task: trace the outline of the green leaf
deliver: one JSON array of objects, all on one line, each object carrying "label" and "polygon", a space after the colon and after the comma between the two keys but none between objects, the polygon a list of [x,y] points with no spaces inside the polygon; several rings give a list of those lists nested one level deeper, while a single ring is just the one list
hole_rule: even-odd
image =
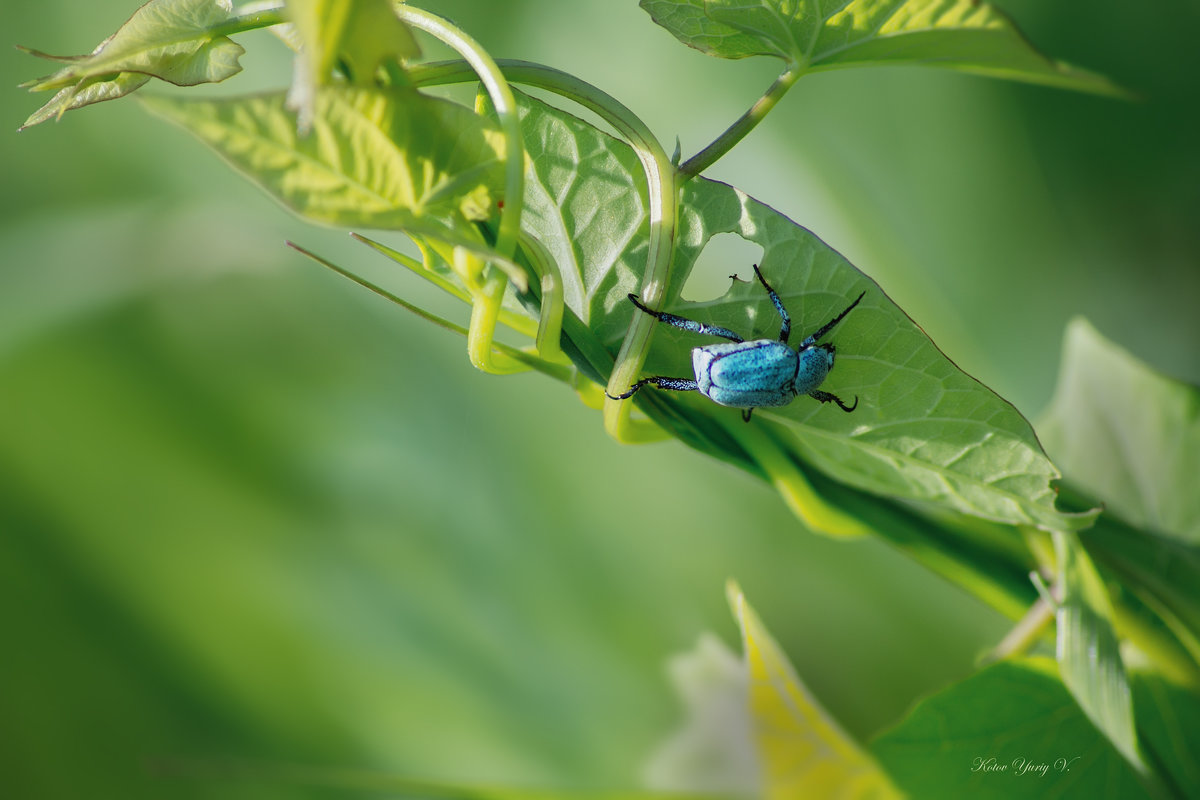
[{"label": "green leaf", "polygon": [[601,341],[620,340],[628,323],[628,293],[637,290],[647,257],[649,226],[646,197],[647,183],[640,162],[629,146],[576,117],[522,93],[515,93],[528,164],[522,226],[526,234],[540,243],[555,261],[564,281],[564,302]]},{"label": "green leaf", "polygon": [[[1090,521],[1058,512],[1050,482],[1060,475],[1042,451],[1030,425],[1013,406],[955,366],[883,290],[812,233],[771,208],[726,185],[705,180],[693,180],[684,189],[680,242],[671,276],[669,312],[731,328],[749,338],[773,338],[778,332],[779,318],[758,282],[735,281],[726,294],[706,303],[686,303],[676,299],[704,245],[716,234],[733,233],[764,248],[760,266],[791,313],[795,337],[807,336],[841,311],[863,291],[866,296],[827,338],[838,346],[836,366],[822,388],[860,404],[852,415],[804,397],[779,409],[759,409],[755,414],[774,423],[773,432],[793,453],[840,481],[870,492],[925,503],[994,521],[1052,529],[1077,527]],[[696,338],[663,326],[658,333],[646,369],[653,374],[686,374]]]},{"label": "green leaf", "polygon": [[26,120],[21,127],[22,130],[53,118],[60,118],[66,111],[76,109],[91,104],[119,98],[139,89],[151,79],[148,75],[123,71],[112,78],[99,80],[89,83],[85,80],[79,85],[62,89],[48,102]]},{"label": "green leaf", "polygon": [[[139,87],[130,73],[157,78],[176,85],[187,86],[224,80],[240,71],[239,59],[245,50],[226,36],[213,32],[232,17],[231,0],[152,0],[140,8],[111,36],[87,56],[57,57],[31,51],[35,55],[68,64],[52,75],[22,85],[32,91],[62,90],[48,104],[29,118],[24,128],[83,105],[117,98]],[[75,102],[79,93],[88,93],[83,101]],[[107,83],[115,84],[108,88],[98,88]]]},{"label": "green leaf", "polygon": [[1189,690],[1175,684],[1159,675],[1134,672],[1133,677],[1133,694],[1138,713],[1138,728],[1145,751],[1155,757],[1151,760],[1170,776],[1176,787],[1187,787],[1186,791],[1180,788],[1175,793],[1178,797],[1200,798],[1200,761],[1196,757],[1196,743],[1200,741],[1200,695],[1195,688]]},{"label": "green leaf", "polygon": [[301,130],[308,130],[315,113],[314,103],[317,86],[332,84],[335,65],[346,66],[346,77],[352,85],[374,86],[381,67],[418,56],[420,51],[412,32],[397,16],[390,0],[287,0],[287,14],[293,25],[301,48],[301,67],[290,95],[293,105],[300,110]]},{"label": "green leaf", "polygon": [[1119,650],[1119,644],[1112,627],[1112,607],[1099,575],[1074,533],[1056,533],[1054,540],[1062,596],[1056,608],[1057,656],[1063,681],[1087,716],[1136,770],[1142,773],[1148,772],[1139,750],[1135,730],[1129,684]]},{"label": "green leaf", "polygon": [[[707,303],[683,303],[679,295],[707,241],[717,234],[734,233],[763,247],[762,268],[792,314],[797,337],[814,331],[865,291],[867,296],[830,337],[838,345],[838,362],[824,389],[861,400],[853,415],[804,397],[783,408],[755,411],[792,456],[855,488],[1006,523],[1029,524],[1052,530],[1086,525],[1092,517],[1059,513],[1050,482],[1060,475],[1043,453],[1030,425],[1011,405],[956,367],[879,287],[818,238],[783,215],[727,185],[696,178],[684,186],[676,254],[667,291],[667,311],[733,329],[748,338],[777,336],[778,316],[758,282],[736,281],[725,295]],[[562,273],[567,305],[611,354],[615,353],[635,312],[626,294],[638,291],[645,262],[648,233],[641,168],[630,148],[569,114],[522,95],[519,101],[525,147],[530,159],[523,228],[551,252]],[[645,368],[648,374],[690,376],[692,348],[712,340],[659,325]],[[672,395],[666,403],[686,405],[696,418],[738,414],[697,395]],[[737,442],[728,442],[729,460],[738,460]],[[637,402],[652,402],[649,389],[637,396]]]},{"label": "green leaf", "polygon": [[152,111],[192,132],[283,204],[306,218],[332,225],[407,231],[429,236],[459,246],[483,248],[471,221],[493,206],[503,179],[502,138],[493,124],[463,106],[406,89],[323,88],[318,93],[312,134],[301,136],[282,93],[246,98],[191,100],[155,98],[146,102]]},{"label": "green leaf", "polygon": [[875,798],[882,800],[902,797],[876,762],[824,711],[802,683],[784,654],[747,602],[737,585],[731,582],[727,588],[730,605],[741,628],[746,662],[749,673],[749,702],[755,737],[764,771],[764,796],[770,800],[811,797],[856,799]]},{"label": "green leaf", "polygon": [[871,750],[902,790],[922,800],[1009,800],[1015,797],[1074,797],[1098,800],[1131,800],[1148,796],[1132,769],[1088,721],[1058,678],[1053,661],[1041,658],[997,663],[917,704],[902,722],[873,741]]},{"label": "green leaf", "polygon": [[834,4],[832,9],[814,0],[641,0],[640,6],[658,23],[687,45],[718,57],[735,58],[762,55],[778,57],[790,64],[814,70],[874,64],[922,64],[1028,82],[1119,96],[1123,91],[1103,77],[1047,58],[1031,46],[1007,16],[990,4],[971,0],[857,0]]},{"label": "green leaf", "polygon": [[1200,497],[1195,476],[1200,475],[1200,389],[1158,373],[1103,337],[1082,318],[1075,319],[1068,326],[1058,384],[1052,404],[1038,433],[1072,484],[1103,501],[1108,509],[1129,523],[1190,545],[1200,545]]},{"label": "green leaf", "polygon": [[350,80],[358,85],[369,85],[374,81],[377,69],[387,61],[415,58],[421,52],[411,31],[397,16],[390,0],[287,0],[287,13],[301,39],[312,73],[321,84],[340,60],[350,67]]}]

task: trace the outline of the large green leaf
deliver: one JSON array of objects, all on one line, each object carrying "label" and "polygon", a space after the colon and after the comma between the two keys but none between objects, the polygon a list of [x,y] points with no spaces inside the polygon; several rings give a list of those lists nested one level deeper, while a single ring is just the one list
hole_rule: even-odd
[{"label": "large green leaf", "polygon": [[518,92],[518,108],[528,161],[523,226],[527,235],[539,242],[556,264],[564,280],[564,303],[601,339],[611,342],[622,337],[628,321],[627,293],[637,291],[646,262],[649,228],[646,199],[647,183],[640,163],[630,147],[574,116]]},{"label": "large green leaf", "polygon": [[503,137],[489,121],[458,104],[420,94],[410,89],[325,88],[318,92],[312,132],[301,136],[282,92],[249,98],[185,100],[154,97],[146,103],[153,112],[188,129],[286,206],[309,219],[333,225],[409,231],[428,234],[449,242],[470,244],[475,232],[470,222],[492,211],[503,180]]},{"label": "large green leaf", "polygon": [[814,0],[641,0],[640,4],[658,23],[687,45],[718,57],[737,58],[760,55],[773,56],[809,69],[826,69],[875,64],[924,64],[1011,79],[1116,95],[1122,91],[1102,77],[1045,57],[1032,47],[1007,16],[990,4],[971,0],[859,0],[826,4]]},{"label": "large green leaf", "polygon": [[[703,304],[679,301],[679,292],[707,240],[720,233],[734,233],[764,248],[761,267],[791,314],[797,339],[815,331],[865,291],[865,297],[826,339],[837,344],[837,362],[823,388],[860,404],[851,415],[803,397],[780,409],[761,409],[755,413],[774,422],[775,434],[804,459],[845,483],[872,492],[940,506],[987,519],[1053,529],[1082,523],[1057,512],[1051,482],[1059,473],[1042,452],[1031,426],[1009,403],[959,369],[879,287],[810,231],[730,186],[698,179],[685,188],[677,262],[672,267],[670,311],[734,329],[748,338],[775,337],[780,319],[759,284],[736,280],[725,295]],[[663,328],[646,369],[663,374],[687,374],[690,348],[709,341]],[[730,265],[746,274],[749,265]]]},{"label": "large green leaf", "polygon": [[[792,313],[797,341],[843,310],[862,291],[867,295],[829,338],[838,345],[838,362],[824,389],[861,401],[852,415],[804,397],[781,409],[759,409],[758,420],[770,420],[772,432],[793,455],[847,484],[870,492],[934,505],[990,520],[1056,529],[1077,526],[1085,520],[1058,513],[1050,482],[1060,475],[1042,452],[1030,425],[1010,404],[957,368],[880,288],[816,236],[783,215],[727,185],[696,178],[683,189],[679,234],[667,292],[669,311],[736,330],[748,338],[777,336],[780,321],[759,284],[736,280],[725,295],[706,303],[683,303],[679,294],[705,245],[715,235],[731,232],[763,247],[762,269]],[[615,353],[635,310],[626,295],[639,289],[646,251],[647,227],[639,192],[645,189],[637,160],[628,147],[573,116],[523,96],[522,129],[531,162],[523,226],[552,253],[562,273],[568,305],[610,352]],[[652,374],[690,376],[690,349],[715,340],[660,325],[645,369]],[[693,394],[673,397],[703,415],[737,415]],[[750,264],[729,266],[748,275]]]},{"label": "large green leaf", "polygon": [[113,34],[88,55],[73,57],[55,57],[32,51],[36,55],[68,64],[52,75],[22,85],[32,91],[59,90],[54,98],[25,122],[24,128],[82,106],[122,96],[140,87],[146,81],[138,76],[154,77],[181,86],[223,81],[241,70],[238,60],[245,50],[225,36],[213,31],[232,16],[231,0],[152,0],[140,8]]},{"label": "large green leaf", "polygon": [[1154,761],[1171,780],[1179,797],[1200,798],[1200,761],[1197,757],[1197,744],[1200,740],[1200,694],[1193,688],[1189,690],[1153,673],[1133,673],[1133,694],[1138,713],[1138,728],[1145,752],[1154,754]]},{"label": "large green leaf", "polygon": [[[1077,318],[1068,327],[1058,387],[1050,409],[1038,431],[1065,471],[1068,484],[1104,502],[1106,508],[1096,527],[1080,538],[1091,558],[1108,573],[1120,577],[1127,588],[1149,607],[1192,660],[1182,668],[1195,679],[1200,661],[1200,509],[1194,478],[1200,466],[1200,390],[1157,373],[1102,337],[1087,322]],[[1112,650],[1111,632],[1080,630],[1076,637],[1077,662]],[[1095,609],[1085,602],[1071,619],[1078,625],[1085,625]],[[1102,667],[1089,678],[1097,691],[1103,688],[1105,673]],[[1093,704],[1101,714],[1110,705],[1097,696]],[[1117,701],[1117,694],[1110,690],[1106,695]],[[1094,586],[1092,597],[1103,591]],[[1060,637],[1066,634],[1060,619]]]},{"label": "large green leaf", "polygon": [[1047,658],[998,663],[919,703],[901,723],[872,742],[871,750],[903,790],[923,800],[1009,800],[1016,797],[1075,797],[1097,800],[1132,800],[1149,796],[1132,770],[1078,708],[1056,675],[1055,664]]},{"label": "large green leaf", "polygon": [[1200,545],[1200,493],[1197,489],[1197,477],[1200,473],[1200,389],[1160,374],[1102,336],[1082,318],[1073,320],[1067,330],[1058,385],[1048,414],[1038,429],[1043,441],[1072,483],[1104,502],[1107,508],[1131,524],[1191,545]]}]

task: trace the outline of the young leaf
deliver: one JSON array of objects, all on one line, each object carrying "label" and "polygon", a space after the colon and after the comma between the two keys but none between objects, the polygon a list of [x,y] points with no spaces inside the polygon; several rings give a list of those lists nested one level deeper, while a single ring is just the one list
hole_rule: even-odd
[{"label": "young leaf", "polygon": [[1189,545],[1200,545],[1200,494],[1195,477],[1200,474],[1200,389],[1157,373],[1102,336],[1082,318],[1076,318],[1067,329],[1058,384],[1054,399],[1038,432],[1071,483],[1103,501],[1107,508],[1125,521]]},{"label": "young leaf", "polygon": [[1132,800],[1149,796],[1132,770],[1078,708],[1058,678],[1053,661],[1041,658],[1000,662],[917,704],[902,722],[873,741],[870,749],[892,776],[898,786],[913,797],[929,800],[1009,800],[1015,797],[1075,797],[1099,800]]},{"label": "young leaf", "polygon": [[[154,77],[181,86],[223,81],[241,70],[238,60],[245,50],[224,35],[214,35],[213,31],[232,16],[231,0],[151,0],[140,8],[111,36],[88,55],[68,58],[54,57],[31,51],[37,55],[68,64],[52,75],[22,85],[32,91],[62,90],[48,104],[29,118],[23,127],[27,127],[80,106],[120,97],[141,86],[130,74]],[[76,95],[88,92],[86,99],[76,102]],[[98,88],[107,83],[115,84],[109,88]]]},{"label": "young leaf", "polygon": [[153,112],[188,129],[285,205],[308,219],[333,225],[409,231],[465,247],[482,247],[471,221],[493,206],[503,179],[503,144],[494,125],[465,107],[410,90],[327,87],[318,91],[313,131],[305,137],[297,133],[294,115],[286,109],[283,93],[247,98],[189,100],[154,98],[145,102]]},{"label": "young leaf", "polygon": [[340,59],[350,68],[350,80],[358,85],[371,85],[380,65],[389,60],[405,60],[418,56],[420,51],[412,32],[398,18],[389,0],[287,0],[287,13],[301,39],[312,72],[318,83],[324,83],[325,79]]},{"label": "young leaf", "polygon": [[1064,593],[1056,609],[1057,655],[1063,681],[1087,716],[1139,773],[1149,773],[1141,756],[1135,731],[1129,685],[1113,628],[1111,603],[1099,576],[1074,533],[1054,533],[1055,550],[1058,563],[1058,581]]},{"label": "young leaf", "polygon": [[730,605],[741,629],[746,662],[749,670],[749,702],[756,740],[764,771],[764,796],[772,800],[809,797],[837,797],[849,800],[898,798],[902,797],[872,757],[850,738],[820,706],[802,683],[784,654],[747,602],[737,585],[731,582],[727,588]]},{"label": "young leaf", "polygon": [[753,4],[738,0],[641,0],[640,6],[659,24],[687,45],[722,58],[738,58],[761,55],[777,57],[792,65],[813,70],[875,64],[925,64],[1010,79],[1106,94],[1123,94],[1122,90],[1101,76],[1046,58],[1031,46],[1008,17],[991,5],[973,0],[855,0],[827,5],[811,0],[762,0]]},{"label": "young leaf", "polygon": [[129,72],[123,72],[109,78],[100,79],[90,83],[83,81],[78,85],[62,89],[48,102],[26,120],[21,127],[22,130],[53,118],[58,119],[67,111],[95,103],[116,99],[137,90],[151,79],[148,75]]},{"label": "young leaf", "polygon": [[390,0],[287,0],[287,13],[300,43],[303,69],[299,71],[290,96],[300,113],[302,131],[309,129],[316,111],[313,106],[317,86],[331,84],[333,68],[340,63],[345,65],[349,82],[354,85],[373,86],[382,65],[416,57],[420,51],[412,32],[397,16]]}]

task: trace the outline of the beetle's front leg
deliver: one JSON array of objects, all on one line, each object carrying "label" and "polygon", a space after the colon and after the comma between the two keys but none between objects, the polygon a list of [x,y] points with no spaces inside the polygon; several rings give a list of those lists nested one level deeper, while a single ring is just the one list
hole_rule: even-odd
[{"label": "beetle's front leg", "polygon": [[858,398],[856,394],[853,405],[848,406],[839,398],[834,394],[819,390],[813,390],[808,395],[822,403],[834,402],[844,411],[848,413],[854,411],[858,403]]},{"label": "beetle's front leg", "polygon": [[677,391],[698,391],[698,382],[692,379],[675,378],[663,376],[654,376],[640,380],[633,384],[627,392],[615,396],[605,393],[608,398],[615,400],[627,399],[647,384],[653,384],[659,388]]}]

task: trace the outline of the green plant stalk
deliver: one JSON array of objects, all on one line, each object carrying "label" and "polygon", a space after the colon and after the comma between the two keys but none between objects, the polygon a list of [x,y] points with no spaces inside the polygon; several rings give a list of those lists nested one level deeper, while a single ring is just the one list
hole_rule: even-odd
[{"label": "green plant stalk", "polygon": [[745,137],[761,122],[805,71],[801,64],[791,64],[778,77],[757,102],[714,141],[683,163],[678,169],[680,184],[700,174],[723,156]]},{"label": "green plant stalk", "polygon": [[495,248],[500,255],[511,259],[515,252],[520,231],[520,218],[523,207],[525,166],[519,119],[514,96],[507,80],[495,61],[474,39],[442,18],[402,2],[395,5],[397,16],[405,23],[431,35],[448,45],[461,55],[481,81],[490,98],[505,136],[505,202],[500,215],[500,221]]},{"label": "green plant stalk", "polygon": [[[456,333],[465,337],[469,336],[469,330],[422,309],[375,284],[292,242],[287,242],[289,246],[311,259],[372,292],[396,304],[421,318],[449,331]],[[573,378],[573,368],[561,364],[553,363],[534,355],[498,342],[493,342],[492,346],[505,356],[523,364],[554,379],[569,383]]]},{"label": "green plant stalk", "polygon": [[[489,54],[473,39],[460,29],[438,16],[403,3],[397,3],[394,10],[402,22],[437,38],[460,54],[479,78],[490,98],[505,137],[505,178],[504,203],[500,213],[500,223],[494,247],[501,256],[511,259],[515,253],[520,232],[520,219],[523,207],[525,166],[519,119],[514,96],[508,82]],[[486,280],[482,291],[474,296],[468,343],[469,357],[478,368],[496,374],[509,374],[525,367],[512,361],[494,358],[493,339],[503,297],[507,284],[507,277],[497,271]]]},{"label": "green plant stalk", "polygon": [[[408,255],[358,233],[352,232],[350,237],[365,244],[391,260],[400,264],[462,302],[470,305],[472,301],[469,293],[432,270],[428,269],[420,262]],[[500,323],[532,339],[538,334],[537,324],[527,316],[501,308],[498,317]]]}]

